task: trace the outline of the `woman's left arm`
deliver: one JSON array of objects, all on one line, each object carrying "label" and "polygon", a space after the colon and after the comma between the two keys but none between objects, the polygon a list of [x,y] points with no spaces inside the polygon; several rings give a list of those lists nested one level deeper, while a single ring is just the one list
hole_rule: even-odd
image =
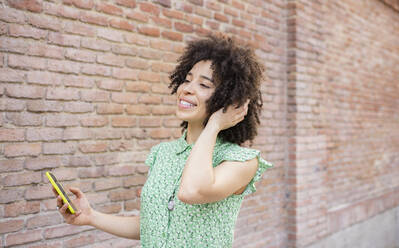
[{"label": "woman's left arm", "polygon": [[182,177],[178,194],[178,198],[183,202],[190,204],[200,204],[214,202],[221,200],[233,194],[248,184],[255,174],[258,167],[258,162],[257,158],[243,162],[225,161],[216,167],[212,167],[212,157],[217,135],[222,130],[235,125],[239,122],[243,120],[247,111],[247,104],[238,109],[230,107],[225,114],[220,110],[214,113],[209,120],[208,123],[198,138],[189,156],[183,171]]}]

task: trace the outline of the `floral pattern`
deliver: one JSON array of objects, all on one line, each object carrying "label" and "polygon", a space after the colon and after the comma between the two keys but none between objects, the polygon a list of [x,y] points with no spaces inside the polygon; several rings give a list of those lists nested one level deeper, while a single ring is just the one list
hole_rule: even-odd
[{"label": "floral pattern", "polygon": [[256,174],[241,195],[234,194],[218,202],[192,205],[181,202],[177,197],[177,191],[174,197],[175,206],[172,212],[167,209],[169,199],[180,184],[180,178],[186,161],[194,144],[189,145],[185,140],[186,130],[180,139],[168,142],[163,142],[153,147],[145,162],[150,167],[148,178],[142,190],[141,199],[140,222],[140,236],[142,248],[167,247],[175,248],[182,247],[227,247],[232,247],[234,235],[234,228],[244,196],[256,191],[254,183],[259,180],[266,169],[273,165],[261,158],[259,150],[241,147],[236,144],[223,142],[218,136],[213,153],[213,166],[215,167],[224,161],[246,161],[258,157],[259,165]]}]

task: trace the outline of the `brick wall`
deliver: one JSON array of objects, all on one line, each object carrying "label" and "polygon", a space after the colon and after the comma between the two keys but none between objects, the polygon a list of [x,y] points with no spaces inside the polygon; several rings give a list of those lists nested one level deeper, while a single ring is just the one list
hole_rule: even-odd
[{"label": "brick wall", "polygon": [[[306,247],[340,230],[368,219],[385,211],[399,206],[399,154],[399,87],[398,83],[399,67],[399,14],[393,1],[377,1],[373,0],[361,1],[293,1],[288,1],[288,78],[289,168],[289,183],[290,195],[288,202],[290,217],[288,223],[289,247]],[[358,233],[359,239],[366,238],[363,233]],[[378,240],[374,240],[375,247],[380,247]],[[374,226],[376,232],[380,229]]]},{"label": "brick wall", "polygon": [[236,227],[234,247],[306,247],[338,231],[399,205],[398,190],[399,108],[398,93],[399,15],[397,2],[392,0],[342,1],[316,1],[294,0],[281,1],[197,0],[180,1],[82,0],[47,1],[35,0],[5,0],[0,3],[0,247],[139,247],[139,242],[120,239],[88,227],[75,227],[64,224],[58,212],[44,172],[52,169],[66,186],[77,186],[85,192],[94,208],[106,213],[127,215],[138,214],[140,189],[145,181],[147,169],[143,164],[151,146],[180,136],[179,122],[174,115],[174,96],[169,95],[168,74],[173,68],[187,41],[218,30],[251,44],[267,68],[266,77],[262,87],[264,106],[261,126],[255,144],[266,159],[275,165],[258,184],[258,192],[244,201]]},{"label": "brick wall", "polygon": [[263,124],[255,145],[276,168],[269,171],[262,182],[258,184],[259,192],[245,200],[236,228],[236,247],[264,247],[268,245],[282,248],[285,241],[284,183],[285,135],[285,52],[286,42],[285,5],[281,2],[225,0],[217,1],[190,0],[186,1],[157,0],[151,1],[117,0],[106,1],[86,0],[44,1],[40,0],[6,0],[0,2],[0,208],[0,246],[13,247],[125,247],[138,246],[139,242],[120,239],[88,227],[76,227],[65,224],[56,210],[55,201],[44,173],[48,170],[53,170],[65,186],[77,186],[83,190],[96,210],[112,214],[138,214],[140,189],[145,181],[147,171],[144,161],[151,146],[180,136],[179,121],[174,117],[175,101],[168,88],[168,74],[173,68],[187,41],[211,32],[222,31],[252,45],[268,70],[262,89],[265,105],[262,118]]}]

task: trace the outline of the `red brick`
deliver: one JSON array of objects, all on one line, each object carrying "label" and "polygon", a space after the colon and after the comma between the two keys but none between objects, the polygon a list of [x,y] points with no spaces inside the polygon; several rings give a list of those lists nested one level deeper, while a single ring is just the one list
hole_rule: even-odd
[{"label": "red brick", "polygon": [[68,102],[64,104],[64,112],[77,113],[86,113],[93,112],[94,110],[94,105],[90,103],[82,102]]},{"label": "red brick", "polygon": [[24,165],[24,160],[18,160],[8,159],[6,160],[0,160],[0,173],[5,172],[21,171],[23,169]]},{"label": "red brick", "polygon": [[97,107],[97,113],[100,114],[122,114],[124,109],[123,105],[119,104],[98,104]]},{"label": "red brick", "polygon": [[64,5],[65,4],[67,3],[72,4],[77,7],[79,8],[86,9],[92,9],[94,7],[94,3],[93,0],[63,0]]},{"label": "red brick", "polygon": [[219,12],[220,11],[222,10],[222,5],[213,1],[208,1],[210,2],[206,2],[206,8],[214,10]]},{"label": "red brick", "polygon": [[97,36],[104,39],[105,40],[113,41],[114,42],[118,42],[122,43],[124,40],[123,33],[117,30],[107,29],[103,28],[99,28],[97,31]]},{"label": "red brick", "polygon": [[9,203],[11,204],[6,204],[4,207],[4,217],[15,217],[28,214],[35,214],[39,212],[40,210],[40,201],[18,201],[20,202]]},{"label": "red brick", "polygon": [[137,54],[137,48],[133,47],[134,46],[117,45],[113,45],[111,49],[113,53],[120,55],[127,55],[136,56]]},{"label": "red brick", "polygon": [[71,22],[66,22],[64,29],[66,33],[75,34],[81,35],[85,37],[95,37],[96,33],[96,31],[94,27],[93,26],[81,23]]},{"label": "red brick", "polygon": [[175,66],[171,64],[160,62],[153,62],[151,65],[151,70],[154,72],[164,72],[168,73],[168,74],[174,70]]},{"label": "red brick", "polygon": [[41,234],[42,230],[33,230],[31,231],[19,232],[15,234],[9,234],[6,238],[6,239],[5,243],[7,247],[10,246],[24,244],[32,242],[41,240],[42,239],[42,235]]},{"label": "red brick", "polygon": [[23,82],[24,80],[23,78],[25,73],[21,71],[12,69],[4,68],[0,68],[0,81],[5,82]]},{"label": "red brick", "polygon": [[27,141],[48,141],[61,140],[63,132],[63,129],[57,128],[42,128],[38,129],[28,129],[26,135],[26,137]]},{"label": "red brick", "polygon": [[96,154],[94,157],[94,162],[96,166],[105,165],[109,165],[113,164],[120,163],[120,159],[118,153],[109,153],[107,154]]},{"label": "red brick", "polygon": [[95,139],[120,139],[122,136],[122,131],[112,129],[112,130],[105,132],[102,130],[94,130],[93,133]]},{"label": "red brick", "polygon": [[147,176],[141,175],[133,175],[135,176],[131,176],[124,180],[123,179],[123,183],[124,187],[128,187],[142,185],[146,182],[147,178]]},{"label": "red brick", "polygon": [[23,141],[25,138],[25,129],[0,129],[0,140],[1,142],[8,141]]},{"label": "red brick", "polygon": [[178,19],[183,20],[184,18],[184,14],[181,12],[175,10],[169,9],[162,9],[162,11],[163,15],[172,19]]},{"label": "red brick", "polygon": [[126,107],[126,112],[131,115],[149,115],[151,112],[152,107],[151,106],[143,105],[130,105]]},{"label": "red brick", "polygon": [[69,158],[69,166],[76,167],[86,167],[91,165],[92,163],[89,157],[83,156],[73,156]]},{"label": "red brick", "polygon": [[160,12],[160,11],[159,7],[153,4],[149,3],[142,2],[144,3],[139,3],[139,7],[141,11],[149,13],[156,16],[159,16]]},{"label": "red brick", "polygon": [[46,60],[42,58],[30,57],[10,54],[8,58],[8,64],[9,66],[14,68],[31,69],[45,69],[46,67]]},{"label": "red brick", "polygon": [[138,56],[142,58],[154,60],[159,60],[168,55],[164,53],[158,53],[160,52],[153,49],[141,49],[139,50],[138,51]]},{"label": "red brick", "polygon": [[122,116],[112,117],[112,126],[115,127],[132,127],[136,126],[136,118]]},{"label": "red brick", "polygon": [[160,104],[162,102],[162,98],[160,96],[150,95],[144,95],[140,97],[138,102],[140,103],[149,104]]},{"label": "red brick", "polygon": [[186,13],[192,13],[193,11],[193,6],[185,3],[183,2],[177,2],[176,5],[176,9]]},{"label": "red brick", "polygon": [[63,139],[64,140],[79,140],[92,138],[91,137],[90,129],[86,128],[68,128],[64,130]]},{"label": "red brick", "polygon": [[8,0],[8,3],[11,7],[23,10],[26,10],[38,13],[42,12],[43,6],[42,7],[42,2],[38,0]]},{"label": "red brick", "polygon": [[23,198],[23,189],[18,189],[13,188],[15,189],[2,189],[0,192],[0,203],[8,203],[16,201],[21,199],[22,196]]},{"label": "red brick", "polygon": [[79,150],[83,153],[97,153],[106,152],[107,150],[107,144],[105,143],[96,143],[94,144],[79,144]]},{"label": "red brick", "polygon": [[96,60],[96,55],[94,52],[78,50],[79,49],[66,49],[65,56],[67,59],[75,61],[79,61],[83,62],[94,63]]},{"label": "red brick", "polygon": [[176,111],[176,107],[174,106],[165,106],[161,105],[159,106],[155,106],[153,107],[151,112],[155,115],[174,115]]},{"label": "red brick", "polygon": [[77,126],[79,125],[79,121],[76,117],[75,115],[69,114],[71,115],[63,114],[54,114],[50,115],[47,115],[46,118],[46,126],[51,127],[66,127]]},{"label": "red brick", "polygon": [[55,100],[78,100],[79,98],[79,91],[74,89],[60,88],[51,88],[47,89],[47,94],[46,99]]},{"label": "red brick", "polygon": [[215,20],[223,22],[228,23],[229,21],[228,17],[219,13],[215,13],[214,16],[214,18]]},{"label": "red brick", "polygon": [[158,28],[144,26],[140,26],[139,28],[138,26],[138,32],[144,35],[150,36],[153,37],[159,37],[160,35],[160,29]]},{"label": "red brick", "polygon": [[80,15],[80,11],[75,8],[67,7],[68,6],[58,5],[54,4],[45,2],[43,5],[44,12],[47,14],[51,15],[58,16],[66,18],[75,20],[78,19],[79,15]]},{"label": "red brick", "polygon": [[117,201],[131,200],[136,198],[136,193],[134,190],[128,189],[123,189],[119,190],[111,191],[109,194],[109,199],[112,201],[110,202]]},{"label": "red brick", "polygon": [[148,23],[149,19],[148,15],[139,11],[131,10],[126,13],[126,17],[133,20],[144,23]]},{"label": "red brick", "polygon": [[170,40],[177,41],[182,41],[183,39],[183,35],[180,33],[175,32],[171,31],[163,31],[162,33],[162,37]]},{"label": "red brick", "polygon": [[121,187],[122,185],[122,181],[118,178],[111,178],[109,179],[104,179],[97,181],[94,183],[94,187],[95,191],[107,190]]},{"label": "red brick", "polygon": [[24,86],[18,85],[6,85],[6,95],[10,97],[19,98],[31,98],[29,99],[43,98],[43,97],[45,93],[45,88],[41,87],[33,86],[28,86],[22,85]]},{"label": "red brick", "polygon": [[92,102],[105,102],[109,101],[109,94],[108,92],[98,91],[81,91],[80,93],[83,101]]},{"label": "red brick", "polygon": [[135,28],[135,26],[131,23],[125,20],[117,19],[111,19],[109,20],[110,26],[111,26],[115,28],[129,31],[133,31]]},{"label": "red brick", "polygon": [[108,204],[104,205],[98,207],[98,211],[109,214],[115,214],[120,212],[122,208],[121,203],[106,203]]},{"label": "red brick", "polygon": [[41,145],[39,144],[12,144],[8,145],[5,145],[4,150],[4,155],[7,157],[29,156],[38,156],[41,152]]},{"label": "red brick", "polygon": [[141,118],[139,121],[139,126],[142,127],[160,127],[161,125],[161,120],[160,118],[144,117],[146,118]]},{"label": "red brick", "polygon": [[131,175],[135,172],[135,168],[133,166],[127,165],[120,166],[118,165],[119,166],[114,166],[108,169],[108,175],[113,176],[122,176]]},{"label": "red brick", "polygon": [[117,78],[118,79],[136,80],[137,80],[137,71],[135,70],[123,68],[124,69],[114,68],[112,72],[112,76]]},{"label": "red brick", "polygon": [[29,16],[28,17],[28,23],[31,24],[31,25],[41,29],[49,29],[54,31],[58,31],[62,29],[62,23],[57,19],[50,17],[40,16],[40,17],[33,15]]},{"label": "red brick", "polygon": [[146,60],[134,58],[130,58],[126,59],[126,66],[127,66],[134,69],[147,69],[151,66],[150,65]]},{"label": "red brick", "polygon": [[123,14],[123,9],[114,5],[100,2],[96,4],[96,10],[102,12],[106,13],[106,14],[122,16]]},{"label": "red brick", "polygon": [[96,14],[98,13],[83,12],[80,16],[79,20],[85,23],[93,24],[103,26],[107,26],[108,24],[108,17],[106,17],[102,15]]},{"label": "red brick", "polygon": [[153,40],[150,42],[150,46],[155,49],[160,50],[168,51],[172,50],[173,46],[173,43],[168,41],[160,40]]},{"label": "red brick", "polygon": [[126,104],[130,104],[137,103],[137,94],[133,93],[112,93],[111,98],[112,101],[116,103]]},{"label": "red brick", "polygon": [[71,154],[75,152],[75,145],[72,143],[44,143],[43,146],[43,154]]},{"label": "red brick", "polygon": [[163,129],[154,129],[149,132],[150,137],[156,139],[161,139],[173,137],[171,130],[161,128]]},{"label": "red brick", "polygon": [[192,31],[194,30],[192,26],[184,23],[176,22],[175,21],[174,26],[177,31],[188,33],[194,32]]},{"label": "red brick", "polygon": [[91,88],[95,85],[94,83],[94,79],[89,77],[89,78],[81,76],[69,75],[65,75],[67,76],[62,77],[62,81],[64,85],[65,86],[70,87],[87,88]]},{"label": "red brick", "polygon": [[157,3],[164,7],[170,8],[172,6],[171,4],[171,0],[153,0],[153,2]]},{"label": "red brick", "polygon": [[24,220],[19,220],[11,219],[13,220],[1,221],[0,224],[0,234],[8,233],[12,232],[19,231],[24,227]]},{"label": "red brick", "polygon": [[77,237],[75,237],[66,241],[64,241],[64,247],[66,248],[77,247],[81,247],[87,245],[93,244],[95,242],[96,238],[97,237],[91,234],[87,234],[89,235],[81,235]]},{"label": "red brick", "polygon": [[82,65],[82,73],[90,75],[105,76],[110,76],[111,74],[111,69],[110,67],[94,64],[86,64]]},{"label": "red brick", "polygon": [[0,8],[0,20],[11,23],[17,23],[24,24],[26,19],[25,13],[21,11],[10,8]]},{"label": "red brick", "polygon": [[96,39],[83,37],[81,42],[81,46],[84,48],[101,51],[110,51],[111,49],[111,44],[107,41],[102,40],[100,39]]},{"label": "red brick", "polygon": [[59,47],[41,44],[36,44],[33,46],[29,47],[29,48],[27,52],[28,55],[32,55],[36,56],[52,58],[61,59],[65,58],[64,57],[64,49]]},{"label": "red brick", "polygon": [[79,47],[80,43],[80,38],[79,36],[63,34],[59,33],[50,32],[49,35],[48,39],[50,44],[54,44],[62,46],[73,47]]},{"label": "red brick", "polygon": [[102,127],[108,124],[108,119],[104,117],[100,116],[95,116],[91,117],[88,117],[80,120],[81,125],[85,127]]},{"label": "red brick", "polygon": [[87,168],[80,168],[78,171],[79,178],[98,178],[103,176],[107,173],[106,172],[104,168],[105,167],[91,167]]},{"label": "red brick", "polygon": [[173,28],[172,27],[172,21],[168,19],[155,16],[152,16],[150,17],[153,22],[153,23],[157,23],[157,26],[162,27],[169,29]]},{"label": "red brick", "polygon": [[[185,18],[186,21],[192,24],[196,24],[197,25],[202,26],[204,21],[204,18],[196,16],[187,15]],[[194,30],[194,27],[191,28]]]},{"label": "red brick", "polygon": [[151,82],[159,82],[160,80],[160,78],[159,73],[150,72],[146,71],[141,71],[140,73],[139,71],[138,78],[139,80]]},{"label": "red brick", "polygon": [[140,201],[136,199],[134,200],[125,202],[124,207],[125,210],[128,211],[136,210],[140,210]]},{"label": "red brick", "polygon": [[44,234],[43,232],[44,238],[49,239],[61,237],[63,237],[75,234],[81,233],[84,231],[92,229],[92,227],[86,226],[75,226],[67,224],[64,224],[66,225],[56,227],[52,227],[45,229]]},{"label": "red brick", "polygon": [[118,56],[111,54],[106,54],[102,55],[98,55],[97,58],[97,62],[101,64],[110,65],[121,67],[123,67],[124,63],[124,58],[122,58],[119,56]]},{"label": "red brick", "polygon": [[5,186],[18,186],[23,185],[40,183],[41,181],[41,173],[39,172],[24,172],[20,173],[15,173],[4,176],[2,180],[2,184]]},{"label": "red brick", "polygon": [[53,157],[43,157],[39,158],[27,159],[25,162],[25,168],[29,170],[40,170],[48,168],[56,168],[60,166],[67,165],[68,163],[68,161],[67,161],[61,157],[55,157],[51,156]]},{"label": "red brick", "polygon": [[27,218],[26,226],[28,229],[37,228],[35,227],[52,226],[58,224],[63,223],[63,220],[59,213],[51,213],[53,214],[40,215],[34,216],[28,219]]},{"label": "red brick", "polygon": [[126,89],[127,91],[140,92],[150,92],[151,88],[151,85],[149,83],[141,82],[126,82]]},{"label": "red brick", "polygon": [[79,74],[81,65],[78,63],[70,61],[64,60],[65,61],[48,60],[48,64],[47,67],[49,71],[64,73]]},{"label": "red brick", "polygon": [[225,5],[224,12],[225,14],[230,15],[234,17],[239,17],[239,12],[233,9],[226,6]]},{"label": "red brick", "polygon": [[115,0],[115,3],[122,6],[131,8],[135,8],[136,6],[136,0]]}]

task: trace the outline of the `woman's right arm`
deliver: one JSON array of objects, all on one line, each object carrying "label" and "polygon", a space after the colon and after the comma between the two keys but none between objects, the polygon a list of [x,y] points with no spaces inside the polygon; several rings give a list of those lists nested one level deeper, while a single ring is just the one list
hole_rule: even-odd
[{"label": "woman's right arm", "polygon": [[133,216],[129,217],[121,216],[117,216],[101,213],[92,209],[87,199],[83,193],[77,188],[70,188],[70,190],[76,197],[72,202],[78,210],[75,214],[72,214],[67,211],[68,205],[63,203],[62,199],[56,192],[54,188],[53,191],[57,196],[57,206],[59,207],[59,211],[65,220],[68,224],[77,225],[90,225],[96,228],[111,234],[121,237],[131,239],[140,239],[140,225],[139,216]]}]

